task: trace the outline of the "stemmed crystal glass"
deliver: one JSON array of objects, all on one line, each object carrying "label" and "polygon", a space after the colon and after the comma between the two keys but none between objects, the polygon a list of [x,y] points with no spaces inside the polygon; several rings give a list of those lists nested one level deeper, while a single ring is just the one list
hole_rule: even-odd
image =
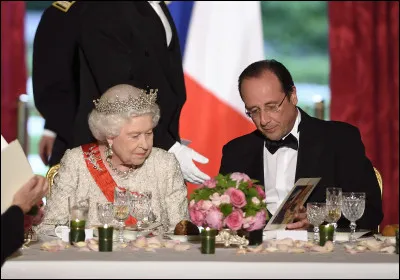
[{"label": "stemmed crystal glass", "polygon": [[119,235],[118,240],[121,244],[125,242],[124,238],[123,231],[125,227],[125,220],[129,217],[130,207],[130,202],[129,193],[126,189],[118,187],[116,187],[114,191],[114,203],[113,207],[114,213],[114,218],[118,221],[119,225]]},{"label": "stemmed crystal glass", "polygon": [[319,240],[319,225],[321,225],[324,221],[326,217],[326,203],[314,202],[309,202],[311,203],[307,203],[307,218],[309,221],[314,227],[314,236],[313,240],[317,243]]},{"label": "stemmed crystal glass", "polygon": [[356,225],[356,221],[361,218],[363,214],[365,209],[365,205],[366,193],[364,192],[344,192],[342,195],[342,212],[345,218],[350,221],[350,234],[349,241],[352,243],[356,242],[355,233]]},{"label": "stemmed crystal glass", "polygon": [[104,226],[106,226],[111,223],[114,219],[114,206],[112,202],[108,202],[104,203],[97,203],[97,212],[100,223]]},{"label": "stemmed crystal glass", "polygon": [[342,200],[342,189],[333,187],[331,188],[327,188],[326,191],[326,221],[334,226],[334,232],[333,241],[335,244],[336,236],[337,222],[340,218],[341,216]]},{"label": "stemmed crystal glass", "polygon": [[137,227],[138,229],[142,229],[147,223],[149,219],[149,217],[152,194],[151,192],[146,191],[144,192],[131,192],[131,213],[130,213],[137,221]]}]

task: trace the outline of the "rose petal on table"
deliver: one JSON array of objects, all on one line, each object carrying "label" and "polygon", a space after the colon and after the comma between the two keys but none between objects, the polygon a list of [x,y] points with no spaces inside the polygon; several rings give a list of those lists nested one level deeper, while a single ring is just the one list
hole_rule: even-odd
[{"label": "rose petal on table", "polygon": [[171,249],[175,247],[175,246],[180,244],[180,241],[178,240],[170,240],[165,242],[164,241],[164,246],[167,248],[171,248]]},{"label": "rose petal on table", "polygon": [[267,247],[266,250],[265,248],[263,252],[267,252],[270,253],[278,251],[278,248],[274,247],[270,246],[272,247]]},{"label": "rose petal on table", "polygon": [[147,247],[147,239],[145,237],[141,236],[137,238],[133,244],[135,247],[139,248],[143,248]]},{"label": "rose petal on table", "polygon": [[99,251],[99,245],[97,244],[92,243],[88,243],[88,248],[93,251]]},{"label": "rose petal on table", "polygon": [[175,244],[174,250],[177,251],[185,251],[190,249],[191,247],[191,245],[189,244],[177,244],[176,246]]},{"label": "rose petal on table", "polygon": [[238,255],[243,254],[247,254],[247,249],[245,248],[239,248],[238,250],[237,248],[236,254]]},{"label": "rose petal on table", "polygon": [[88,246],[86,245],[88,244],[84,241],[79,241],[81,242],[77,242],[73,243],[74,246],[80,248]]},{"label": "rose petal on table", "polygon": [[260,245],[254,248],[249,247],[248,249],[247,247],[247,251],[250,252],[255,253],[259,253],[263,251],[263,244]]},{"label": "rose petal on table", "polygon": [[145,251],[148,252],[155,252],[157,251],[153,248],[150,248],[149,247],[145,248]]},{"label": "rose petal on table", "polygon": [[305,249],[296,247],[291,247],[293,248],[289,248],[288,253],[305,253],[306,251]]},{"label": "rose petal on table", "polygon": [[380,248],[380,252],[382,252],[392,254],[395,252],[395,247],[393,246],[389,246],[385,247],[381,249]]}]

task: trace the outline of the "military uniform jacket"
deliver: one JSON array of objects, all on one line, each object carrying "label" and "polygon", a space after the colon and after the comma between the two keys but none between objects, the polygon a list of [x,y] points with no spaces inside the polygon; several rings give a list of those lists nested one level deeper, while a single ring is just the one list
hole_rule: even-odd
[{"label": "military uniform jacket", "polygon": [[176,28],[166,5],[162,1],[160,4],[168,20],[172,30],[172,39],[169,46],[167,46],[165,31],[161,20],[147,1],[122,1],[90,2],[81,1],[74,3],[66,12],[52,6],[44,12],[35,37],[33,67],[33,80],[35,104],[46,121],[45,127],[56,132],[59,139],[66,143],[64,150],[94,141],[88,126],[88,115],[94,106],[93,100],[98,98],[109,88],[120,83],[127,83],[144,88],[158,88],[158,101],[161,111],[160,121],[154,132],[154,146],[168,150],[176,141],[180,141],[179,132],[179,119],[182,108],[186,100],[186,93],[183,74],[181,53]]}]

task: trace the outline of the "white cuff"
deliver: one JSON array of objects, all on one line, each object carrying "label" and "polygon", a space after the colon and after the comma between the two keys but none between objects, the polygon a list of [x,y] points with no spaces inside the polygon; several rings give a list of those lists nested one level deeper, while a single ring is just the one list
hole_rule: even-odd
[{"label": "white cuff", "polygon": [[42,136],[46,136],[55,138],[57,135],[56,133],[50,130],[46,129],[44,129],[43,132]]}]

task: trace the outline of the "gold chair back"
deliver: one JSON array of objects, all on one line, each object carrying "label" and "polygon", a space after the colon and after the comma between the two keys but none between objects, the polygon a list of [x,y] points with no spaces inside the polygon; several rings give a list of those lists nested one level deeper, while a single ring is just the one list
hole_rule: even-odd
[{"label": "gold chair back", "polygon": [[381,175],[377,168],[374,167],[375,174],[377,178],[381,193],[381,197],[382,197],[383,191],[383,183]]},{"label": "gold chair back", "polygon": [[49,188],[48,196],[51,196],[52,186],[54,182],[54,179],[57,174],[60,167],[60,164],[53,165],[55,166],[50,167],[46,174],[46,179],[48,180]]},{"label": "gold chair back", "polygon": [[[381,175],[377,168],[374,167],[375,174],[377,178],[378,184],[380,188],[381,193],[381,197],[382,199],[383,191],[383,183]],[[378,224],[378,227],[377,232],[380,233],[380,227]]]}]

